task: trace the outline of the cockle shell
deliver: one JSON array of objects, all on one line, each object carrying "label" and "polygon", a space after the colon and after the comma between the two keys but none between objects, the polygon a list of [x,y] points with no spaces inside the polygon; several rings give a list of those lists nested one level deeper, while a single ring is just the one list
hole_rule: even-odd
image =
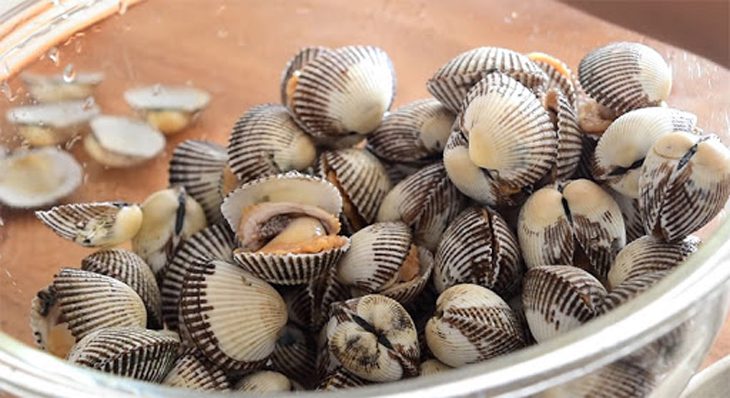
[{"label": "cockle shell", "polygon": [[670,273],[672,269],[665,269],[663,270],[648,270],[635,276],[630,277],[613,286],[605,297],[600,310],[601,313],[606,313],[633,299],[648,290]]},{"label": "cockle shell", "polygon": [[518,283],[522,273],[522,259],[517,239],[499,213],[489,208],[469,207],[457,216],[445,231],[436,251],[433,278],[436,289],[441,292],[452,286],[463,283],[471,283],[486,287],[498,294],[502,295],[510,292]]},{"label": "cockle shell", "polygon": [[545,90],[548,91],[553,88],[559,89],[566,98],[569,104],[576,110],[577,104],[577,93],[578,89],[576,86],[575,77],[569,67],[562,61],[551,55],[540,52],[532,52],[525,55],[547,74],[547,84]]},{"label": "cockle shell", "polygon": [[302,385],[306,387],[313,387],[316,383],[315,367],[316,359],[316,351],[314,343],[304,331],[290,323],[283,328],[277,341],[274,349],[269,359],[271,368]]},{"label": "cockle shell", "polygon": [[185,352],[176,359],[172,367],[163,380],[161,384],[173,387],[185,388],[190,390],[207,391],[228,390],[230,386],[225,373],[223,370],[209,362],[205,356],[193,348],[188,348]]},{"label": "cockle shell", "polygon": [[282,104],[288,106],[297,84],[298,78],[301,73],[302,68],[321,55],[326,54],[332,55],[333,51],[328,48],[320,46],[314,46],[301,48],[298,53],[288,61],[282,74],[280,85],[280,95]]},{"label": "cockle shell", "polygon": [[640,238],[646,234],[640,212],[639,203],[638,199],[629,197],[617,192],[612,189],[607,189],[616,202],[621,210],[624,220],[626,232],[626,244],[630,243]]},{"label": "cockle shell", "polygon": [[316,390],[321,391],[333,391],[353,388],[373,384],[371,382],[361,378],[341,366],[339,366],[324,377],[318,385]]},{"label": "cockle shell", "polygon": [[556,163],[552,172],[552,180],[565,180],[571,178],[575,173],[578,167],[583,150],[583,141],[582,134],[578,125],[576,111],[574,107],[563,93],[556,89],[551,89],[546,91],[542,98],[544,106],[554,118],[554,127],[558,137],[557,154]]},{"label": "cockle shell", "polygon": [[157,84],[152,86],[136,88],[125,91],[124,96],[127,103],[139,113],[150,124],[165,134],[174,134],[186,128],[208,104],[211,96],[203,90],[187,86],[166,86]]},{"label": "cockle shell", "polygon": [[294,387],[293,383],[283,374],[272,371],[264,370],[255,372],[246,376],[238,382],[234,389],[236,391],[244,391],[259,394],[278,392],[293,391]]},{"label": "cockle shell", "polygon": [[453,369],[453,368],[443,363],[437,359],[428,359],[430,360],[423,361],[420,366],[419,376],[426,376],[434,374],[439,373]]},{"label": "cockle shell", "polygon": [[454,367],[458,367],[487,360],[494,357],[514,351],[525,346],[525,333],[508,304],[492,291],[474,284],[460,284],[445,290],[437,299],[435,315],[429,320],[426,326],[425,335],[428,346],[436,358],[445,364]]},{"label": "cockle shell", "polygon": [[529,269],[525,276],[522,296],[525,314],[531,332],[537,342],[541,343],[576,328],[600,314],[604,298],[607,294],[602,284],[594,277],[584,270],[568,265],[545,265]]},{"label": "cockle shell", "polygon": [[166,143],[165,137],[152,127],[143,122],[123,117],[102,115],[90,121],[91,131],[84,139],[84,146],[89,156],[101,164],[110,167],[129,167],[137,165],[154,158],[163,151]]},{"label": "cockle shell", "polygon": [[104,74],[100,72],[76,72],[70,80],[65,74],[43,75],[28,72],[24,72],[20,76],[29,93],[36,101],[43,102],[54,102],[85,99],[93,95],[94,88],[104,80]]},{"label": "cockle shell", "polygon": [[17,131],[27,143],[33,146],[52,146],[65,143],[77,135],[88,132],[90,120],[100,113],[100,108],[92,101],[70,101],[24,106],[13,108],[7,111],[6,118],[10,123],[17,126]]}]

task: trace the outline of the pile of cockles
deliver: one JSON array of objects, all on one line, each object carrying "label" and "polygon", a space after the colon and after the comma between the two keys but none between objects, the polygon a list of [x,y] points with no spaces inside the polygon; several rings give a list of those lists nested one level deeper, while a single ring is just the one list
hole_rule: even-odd
[{"label": "pile of cockles", "polygon": [[[169,187],[154,193],[141,203],[113,202],[65,204],[35,214],[61,237],[99,250],[80,261],[80,268],[62,268],[32,302],[31,324],[39,347],[70,362],[126,377],[190,389],[254,391],[331,390],[393,382],[486,361],[560,336],[623,304],[655,285],[699,248],[700,240],[690,235],[717,216],[729,198],[730,152],[716,136],[702,131],[694,114],[670,107],[671,69],[656,51],[640,43],[618,42],[594,50],[581,59],[576,76],[561,60],[543,53],[521,54],[504,48],[480,47],[461,54],[444,64],[426,84],[433,97],[418,100],[391,111],[396,79],[390,57],[377,47],[304,48],[287,63],[280,84],[281,104],[262,104],[248,109],[233,126],[227,147],[208,141],[188,140],[175,147],[169,169]],[[684,337],[680,327],[640,351],[602,369],[562,392],[580,396],[647,396],[662,378]],[[131,250],[114,247],[131,240]]]}]

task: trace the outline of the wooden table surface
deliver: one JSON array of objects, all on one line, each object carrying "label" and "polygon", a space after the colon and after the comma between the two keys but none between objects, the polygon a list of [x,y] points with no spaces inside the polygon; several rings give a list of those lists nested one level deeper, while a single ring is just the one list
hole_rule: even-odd
[{"label": "wooden table surface", "polygon": [[[97,101],[106,114],[132,114],[121,97],[127,87],[157,83],[189,84],[209,90],[213,99],[195,127],[170,138],[165,155],[134,169],[106,169],[87,158],[81,145],[73,145],[70,150],[85,166],[88,182],[66,201],[72,202],[121,199],[137,202],[166,185],[166,169],[172,147],[187,138],[210,139],[225,145],[229,130],[238,116],[254,104],[278,101],[279,76],[285,63],[298,48],[308,45],[339,46],[349,44],[372,44],[384,48],[392,57],[399,78],[396,106],[427,96],[424,81],[449,58],[470,48],[485,45],[508,47],[523,52],[538,50],[559,56],[575,69],[582,55],[594,47],[616,40],[640,40],[657,48],[672,63],[675,79],[670,105],[697,113],[702,128],[722,134],[727,143],[730,72],[696,57],[548,1],[390,1],[348,2],[331,0],[285,1],[251,1],[149,0],[61,45],[58,65],[46,56],[31,67],[32,71],[60,73],[70,62],[77,71],[105,71],[106,79],[97,91]],[[31,339],[27,316],[31,298],[50,281],[60,266],[78,266],[79,260],[91,251],[61,239],[39,224],[30,212],[1,209],[4,227],[0,227],[0,330],[28,343]],[[707,361],[712,361],[730,352],[730,324],[726,324]],[[0,97],[0,113],[27,98],[17,79],[9,84],[19,98],[12,104]],[[14,129],[2,123],[0,144],[14,146]]]}]

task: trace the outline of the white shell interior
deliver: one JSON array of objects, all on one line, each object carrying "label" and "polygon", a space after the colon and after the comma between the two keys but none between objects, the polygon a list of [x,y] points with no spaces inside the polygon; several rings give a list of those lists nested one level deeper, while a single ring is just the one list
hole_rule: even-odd
[{"label": "white shell interior", "polygon": [[102,148],[114,153],[122,155],[144,158],[151,158],[155,156],[163,150],[165,145],[165,138],[162,134],[146,123],[124,117],[112,116],[100,116],[93,119],[90,123],[94,137]]},{"label": "white shell interior", "polygon": [[124,98],[131,107],[138,109],[161,110],[176,110],[189,112],[193,112],[203,108],[210,102],[210,95],[206,92],[197,88],[182,86],[167,86],[159,85],[155,85],[127,90],[124,94]]},{"label": "white shell interior", "polygon": [[5,114],[8,121],[14,124],[49,126],[59,128],[63,128],[83,123],[89,120],[100,113],[100,109],[94,102],[82,101],[66,101],[60,102],[17,107],[11,109]]}]

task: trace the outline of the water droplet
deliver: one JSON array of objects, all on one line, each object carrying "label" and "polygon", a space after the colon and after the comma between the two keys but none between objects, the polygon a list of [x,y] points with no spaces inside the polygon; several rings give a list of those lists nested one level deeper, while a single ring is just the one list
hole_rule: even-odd
[{"label": "water droplet", "polygon": [[75,145],[75,144],[81,140],[81,135],[77,135],[72,138],[72,139],[65,143],[64,148],[68,151],[70,151]]},{"label": "water droplet", "polygon": [[217,37],[221,39],[228,37],[229,33],[227,30],[220,28],[217,32]]},{"label": "water droplet", "polygon": [[60,61],[60,53],[57,47],[51,47],[46,54],[49,59],[54,63],[54,65],[58,66]]},{"label": "water droplet", "polygon": [[512,19],[517,19],[518,17],[518,13],[516,11],[512,11],[510,15]]},{"label": "water droplet", "polygon": [[12,89],[8,83],[7,81],[3,81],[0,85],[0,92],[4,95],[7,100],[11,102],[15,100],[17,96],[14,94]]},{"label": "water droplet", "polygon": [[88,110],[95,106],[95,100],[93,97],[89,97],[83,102],[85,103],[81,106],[84,110]]},{"label": "water droplet", "polygon": [[119,4],[119,8],[118,11],[119,15],[124,15],[126,12],[128,8],[128,4],[129,5],[127,0],[121,0]]},{"label": "water droplet", "polygon": [[80,54],[82,50],[82,41],[77,39],[77,40],[74,41],[74,51],[78,54]]},{"label": "water droplet", "polygon": [[160,94],[162,90],[162,87],[160,83],[154,85],[152,90],[153,96],[156,96]]},{"label": "water droplet", "polygon": [[76,76],[76,72],[73,64],[69,64],[64,68],[63,75],[63,79],[65,83],[71,83],[75,80]]}]

